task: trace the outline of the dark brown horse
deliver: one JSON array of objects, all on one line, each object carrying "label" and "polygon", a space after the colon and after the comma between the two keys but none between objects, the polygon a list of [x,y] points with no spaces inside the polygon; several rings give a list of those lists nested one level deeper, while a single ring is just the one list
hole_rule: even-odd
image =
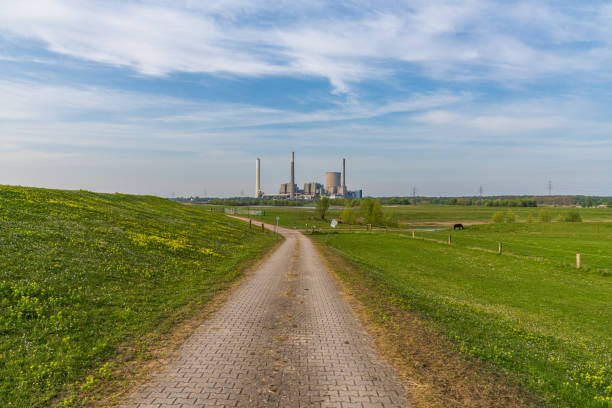
[{"label": "dark brown horse", "polygon": [[458,224],[454,224],[453,229],[454,230],[458,229],[463,230],[464,228],[464,226],[460,223],[456,223]]}]

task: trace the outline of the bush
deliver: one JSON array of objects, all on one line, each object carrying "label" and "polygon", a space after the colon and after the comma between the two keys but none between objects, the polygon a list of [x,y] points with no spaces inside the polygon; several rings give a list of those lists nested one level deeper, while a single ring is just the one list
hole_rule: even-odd
[{"label": "bush", "polygon": [[564,222],[565,220],[564,216],[560,214],[556,217],[555,221],[558,222]]},{"label": "bush", "polygon": [[549,210],[547,209],[541,209],[539,213],[539,221],[542,222],[551,222],[552,218]]},{"label": "bush", "polygon": [[534,217],[532,213],[531,212],[528,214],[527,221],[529,223],[533,223],[534,221]]},{"label": "bush", "polygon": [[505,221],[508,223],[512,223],[516,221],[516,217],[514,213],[510,210],[508,210],[505,215]]},{"label": "bush", "polygon": [[328,209],[330,205],[330,201],[328,197],[322,196],[316,203],[316,212],[320,219],[324,220]]},{"label": "bush", "polygon": [[355,212],[352,208],[348,207],[346,207],[343,211],[341,215],[341,219],[344,224],[348,224],[350,225],[355,224],[356,219]]},{"label": "bush", "polygon": [[579,212],[575,210],[571,210],[573,211],[569,211],[565,216],[565,221],[568,222],[582,222],[582,220],[581,216]]},{"label": "bush", "polygon": [[379,199],[372,199],[368,197],[362,200],[360,205],[363,218],[366,223],[374,225],[378,225],[382,224],[384,215],[381,203]]},{"label": "bush", "polygon": [[504,214],[500,212],[495,212],[490,220],[494,223],[503,223],[505,218],[504,219]]}]

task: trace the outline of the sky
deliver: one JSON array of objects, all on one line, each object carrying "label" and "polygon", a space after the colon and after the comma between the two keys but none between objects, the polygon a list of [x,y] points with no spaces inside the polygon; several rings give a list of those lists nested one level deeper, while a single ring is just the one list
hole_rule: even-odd
[{"label": "sky", "polygon": [[296,182],[324,181],[326,171],[340,171],[342,157],[347,159],[347,186],[373,196],[410,195],[414,187],[418,195],[437,196],[477,195],[481,185],[485,194],[546,194],[551,180],[554,194],[612,195],[612,2],[605,1],[363,0],[355,1],[225,0],[80,1],[62,0],[0,0],[0,184],[21,185],[169,196],[233,196],[254,194],[255,158],[261,158],[262,191],[276,194],[281,183],[288,182],[290,151],[296,151]]}]

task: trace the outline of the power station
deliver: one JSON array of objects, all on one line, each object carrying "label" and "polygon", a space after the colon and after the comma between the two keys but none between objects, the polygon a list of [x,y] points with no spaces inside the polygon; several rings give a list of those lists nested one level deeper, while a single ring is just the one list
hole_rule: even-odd
[{"label": "power station", "polygon": [[313,181],[305,183],[303,189],[299,189],[295,181],[295,154],[291,151],[290,172],[290,179],[289,183],[282,183],[278,194],[264,194],[261,190],[261,162],[260,158],[256,158],[256,174],[255,197],[267,199],[304,200],[313,200],[322,196],[326,196],[332,198],[362,198],[362,190],[349,191],[346,185],[346,159],[342,159],[342,172],[326,172],[325,177],[325,185]]}]

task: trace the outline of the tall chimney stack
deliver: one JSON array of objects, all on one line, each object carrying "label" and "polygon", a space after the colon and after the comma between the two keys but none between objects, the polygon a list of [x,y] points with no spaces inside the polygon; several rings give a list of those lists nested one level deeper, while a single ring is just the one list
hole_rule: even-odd
[{"label": "tall chimney stack", "polygon": [[294,170],[294,152],[291,152],[291,167],[290,186],[290,198],[293,199],[295,198],[295,189]]},{"label": "tall chimney stack", "polygon": [[345,164],[346,160],[347,159],[343,158],[342,167],[342,182],[343,194],[347,195],[346,194],[346,169]]},{"label": "tall chimney stack", "polygon": [[260,158],[257,158],[256,161],[256,176],[255,193],[255,197],[259,197],[261,193],[260,184]]}]

